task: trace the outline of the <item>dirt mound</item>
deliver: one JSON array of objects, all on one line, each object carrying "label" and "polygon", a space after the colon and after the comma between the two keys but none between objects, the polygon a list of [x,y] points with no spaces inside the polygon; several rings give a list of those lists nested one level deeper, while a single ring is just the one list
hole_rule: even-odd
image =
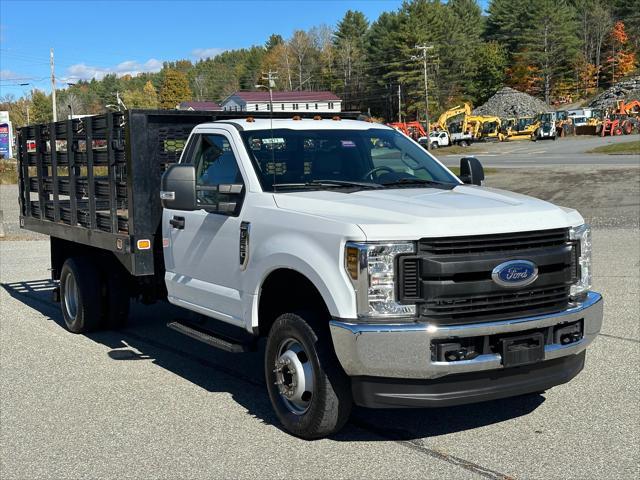
[{"label": "dirt mound", "polygon": [[592,108],[607,109],[616,107],[616,100],[623,100],[640,99],[640,75],[627,80],[617,83],[594,98],[588,106]]},{"label": "dirt mound", "polygon": [[488,115],[504,117],[532,116],[542,112],[550,110],[550,107],[544,102],[532,96],[508,87],[504,87],[499,90],[483,105],[477,108],[472,112],[476,115]]}]

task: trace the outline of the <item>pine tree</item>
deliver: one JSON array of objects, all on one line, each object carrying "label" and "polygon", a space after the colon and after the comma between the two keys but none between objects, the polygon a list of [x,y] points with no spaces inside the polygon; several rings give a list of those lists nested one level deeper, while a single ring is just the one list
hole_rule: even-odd
[{"label": "pine tree", "polygon": [[338,24],[334,37],[335,57],[337,64],[337,69],[340,73],[340,85],[343,95],[343,102],[347,107],[352,103],[360,106],[364,79],[365,41],[368,28],[368,21],[362,12],[349,10]]},{"label": "pine tree", "polygon": [[374,112],[378,112],[390,121],[397,116],[397,102],[394,98],[397,87],[397,79],[393,74],[389,73],[392,68],[399,65],[397,55],[394,49],[400,40],[399,35],[400,16],[395,12],[383,12],[376,21],[371,24],[365,40],[366,48],[367,80],[366,103]]},{"label": "pine tree", "polygon": [[276,47],[276,46],[280,45],[284,43],[284,40],[282,36],[278,34],[271,34],[269,38],[265,44],[265,50],[269,51]]},{"label": "pine tree", "polygon": [[[452,67],[458,72],[457,81],[461,94],[466,95],[472,92],[477,71],[485,66],[478,62],[478,55],[482,48],[482,41],[481,36],[483,29],[483,20],[481,9],[476,0],[449,0],[447,5],[454,15],[451,36],[451,47]],[[452,43],[455,38],[455,44]]]},{"label": "pine tree", "polygon": [[183,73],[173,69],[167,69],[164,73],[164,79],[160,90],[159,101],[160,108],[167,109],[174,109],[181,102],[191,100],[192,95],[186,75]]},{"label": "pine tree", "polygon": [[433,47],[428,53],[429,109],[433,110],[440,106],[450,102],[453,97],[459,97],[461,93],[460,80],[467,59],[457,51],[463,34],[458,19],[451,8],[437,0],[412,0],[404,3],[400,11],[400,26],[394,50],[395,57],[399,63],[399,67],[392,66],[390,74],[405,86],[407,111],[418,115],[425,111],[425,93],[423,67],[423,61],[419,59],[412,61],[412,56],[420,55],[414,46],[426,44]]},{"label": "pine tree", "polygon": [[498,43],[494,41],[480,45],[472,58],[477,66],[474,75],[471,80],[469,92],[473,95],[476,105],[481,105],[493,95],[500,88],[504,85],[508,60],[506,52],[504,48]]},{"label": "pine tree", "polygon": [[520,50],[517,55],[529,65],[539,70],[542,80],[541,91],[544,95],[545,102],[549,103],[551,92],[555,82],[570,73],[572,68],[572,63],[578,50],[579,42],[577,35],[577,29],[576,10],[565,0],[532,0],[529,5],[525,26],[520,37]]},{"label": "pine tree", "polygon": [[491,0],[487,10],[488,14],[485,27],[485,35],[486,39],[496,41],[505,47],[507,52],[510,57],[519,50],[520,44],[519,33],[525,28],[527,8],[532,0]]}]

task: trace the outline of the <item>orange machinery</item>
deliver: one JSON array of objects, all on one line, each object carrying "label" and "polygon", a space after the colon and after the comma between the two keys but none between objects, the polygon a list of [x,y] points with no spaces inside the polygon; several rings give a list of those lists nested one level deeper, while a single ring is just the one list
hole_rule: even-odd
[{"label": "orange machinery", "polygon": [[408,136],[417,140],[418,138],[427,136],[427,134],[423,127],[421,123],[416,121],[410,122],[402,122],[388,123],[387,125],[398,130],[402,132]]}]

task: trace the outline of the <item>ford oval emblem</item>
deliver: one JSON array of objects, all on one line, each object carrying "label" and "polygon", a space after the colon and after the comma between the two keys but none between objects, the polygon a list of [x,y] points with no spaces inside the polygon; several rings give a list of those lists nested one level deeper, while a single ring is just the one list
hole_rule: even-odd
[{"label": "ford oval emblem", "polygon": [[526,260],[512,260],[500,264],[495,267],[492,272],[492,278],[495,283],[503,287],[510,288],[516,288],[525,286],[534,282],[538,277],[538,268],[534,263]]}]

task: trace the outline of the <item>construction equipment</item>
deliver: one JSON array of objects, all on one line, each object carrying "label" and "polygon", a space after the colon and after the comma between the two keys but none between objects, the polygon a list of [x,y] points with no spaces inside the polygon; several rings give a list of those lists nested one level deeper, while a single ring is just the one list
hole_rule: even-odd
[{"label": "construction equipment", "polygon": [[410,122],[402,122],[388,123],[387,125],[395,129],[400,131],[406,135],[416,140],[427,136],[427,134],[423,127],[421,123],[416,121]]},{"label": "construction equipment", "polygon": [[618,100],[616,103],[616,108],[614,111],[614,113],[633,116],[640,116],[640,100],[635,99],[625,103],[625,100]]},{"label": "construction equipment", "polygon": [[556,124],[555,122],[557,136],[564,137],[570,135],[575,135],[575,126],[573,120],[573,118],[568,116],[568,111],[564,110],[565,111],[557,111],[556,114]]},{"label": "construction equipment", "polygon": [[[441,114],[437,121],[436,128],[445,131],[449,134],[451,144],[466,146],[476,140],[477,122],[468,120],[471,118],[471,106],[467,103],[462,104],[447,110]],[[460,120],[453,122],[449,122],[452,118],[462,115]]]},{"label": "construction equipment", "polygon": [[[436,128],[446,131],[450,134],[451,143],[466,146],[472,142],[482,140],[486,141],[497,140],[501,140],[505,137],[501,133],[502,123],[501,119],[495,116],[479,115],[471,115],[471,107],[467,102],[447,110],[440,115],[436,124]],[[455,121],[449,121],[456,117],[461,117]]]},{"label": "construction equipment", "polygon": [[536,121],[531,125],[535,128],[531,136],[531,140],[535,141],[547,138],[550,139],[556,140],[557,134],[556,124],[557,118],[557,113],[555,112],[547,112],[539,114],[536,118]]},{"label": "construction equipment", "polygon": [[448,130],[448,122],[450,119],[463,114],[466,118],[471,115],[471,107],[467,102],[462,105],[458,105],[442,113],[438,119],[437,123],[437,127],[444,130]]},{"label": "construction equipment", "polygon": [[530,139],[532,134],[534,133],[537,127],[536,118],[529,116],[524,117],[518,117],[513,124],[510,129],[510,133],[507,137],[511,140],[515,140]]},{"label": "construction equipment", "polygon": [[499,141],[507,141],[511,137],[513,128],[516,123],[516,119],[512,117],[507,118],[501,118],[501,125],[499,133]]},{"label": "construction equipment", "polygon": [[602,123],[600,131],[600,135],[604,137],[608,135],[612,136],[616,136],[624,134],[626,135],[631,134],[638,124],[638,121],[634,118],[625,115],[617,114],[613,114],[608,117],[606,117]]},{"label": "construction equipment", "polygon": [[500,118],[495,116],[482,116],[480,122],[479,139],[483,141],[503,141],[501,130],[502,130],[502,122]]}]

